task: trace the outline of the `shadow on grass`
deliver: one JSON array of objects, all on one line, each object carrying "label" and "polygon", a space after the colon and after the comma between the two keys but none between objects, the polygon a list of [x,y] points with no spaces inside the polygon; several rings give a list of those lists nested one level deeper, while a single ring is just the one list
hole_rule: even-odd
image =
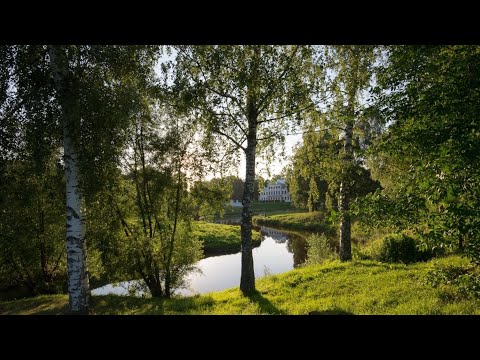
[{"label": "shadow on grass", "polygon": [[163,314],[163,304],[161,299],[141,298],[130,296],[108,295],[104,295],[102,296],[93,296],[91,301],[92,305],[92,313],[98,315],[136,314],[150,313],[157,314]]},{"label": "shadow on grass", "polygon": [[322,311],[312,311],[307,314],[309,315],[355,315],[352,313],[339,308],[332,308],[334,309],[330,309]]},{"label": "shadow on grass", "polygon": [[256,291],[251,294],[247,295],[247,296],[252,302],[257,303],[262,313],[269,314],[281,315],[285,315],[287,313],[284,311],[279,309],[275,306],[259,292],[257,291]]},{"label": "shadow on grass", "polygon": [[0,315],[13,315],[17,314],[22,315],[49,315],[64,314],[68,312],[68,297],[64,296],[39,296],[34,298],[28,298],[10,301],[0,304]]},{"label": "shadow on grass", "polygon": [[210,297],[201,296],[183,297],[174,297],[170,299],[154,298],[143,298],[123,296],[113,295],[108,295],[104,296],[98,296],[94,297],[94,314],[127,314],[150,315],[188,314],[205,313],[214,305],[214,300]]}]

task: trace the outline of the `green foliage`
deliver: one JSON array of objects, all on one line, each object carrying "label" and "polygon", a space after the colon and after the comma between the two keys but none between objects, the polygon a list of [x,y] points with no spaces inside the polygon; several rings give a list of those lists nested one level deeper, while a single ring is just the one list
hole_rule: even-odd
[{"label": "green foliage", "polygon": [[[0,245],[2,249],[0,257],[1,279],[7,279],[6,285],[24,284],[34,293],[63,291],[65,286],[65,180],[63,176],[62,147],[63,125],[59,101],[64,94],[56,90],[52,78],[52,68],[51,45],[16,45],[0,47],[0,173],[6,176],[1,178],[1,206],[6,205],[0,224]],[[153,67],[158,47],[138,46],[116,46],[62,45],[55,48],[65,57],[67,92],[76,105],[62,110],[69,112],[75,125],[69,127],[73,134],[74,145],[79,151],[78,158],[80,169],[80,198],[86,198],[87,211],[93,215],[108,214],[98,209],[99,192],[106,192],[109,186],[109,180],[117,175],[120,155],[126,142],[125,131],[128,127],[133,115],[144,109],[142,101],[152,82]],[[95,282],[104,271],[99,249],[94,246],[88,252],[89,272]],[[87,242],[94,244],[98,242],[89,236],[101,233],[106,237],[102,220],[108,224],[110,218],[90,218],[86,222],[94,227],[94,231],[87,230]]]},{"label": "green foliage", "polygon": [[441,290],[445,296],[458,300],[474,298],[480,298],[480,272],[477,266],[465,266],[449,264],[447,266],[433,265],[428,271],[425,278],[425,283]]},{"label": "green foliage", "polygon": [[403,234],[392,234],[387,236],[383,239],[383,243],[381,247],[379,256],[381,261],[388,262],[401,262],[406,264],[411,263],[416,261],[417,256],[417,249],[415,240],[413,238]]},{"label": "green foliage", "polygon": [[[208,211],[207,207],[199,208],[200,193],[217,193],[220,198],[226,196],[226,191],[197,184],[196,191],[188,192],[189,173],[194,176],[198,164],[202,162],[204,153],[192,147],[196,122],[168,108],[158,108],[156,112],[144,118],[137,118],[129,130],[131,152],[126,152],[124,161],[129,173],[116,178],[116,186],[110,193],[108,200],[117,222],[121,227],[116,236],[107,240],[105,244],[115,241],[115,253],[106,252],[104,263],[113,264],[123,272],[123,279],[142,279],[145,286],[153,297],[171,297],[177,287],[183,286],[186,274],[194,269],[194,263],[202,258],[202,242],[192,234],[192,219],[202,211]],[[211,203],[213,207],[219,204]]]},{"label": "green foliage", "polygon": [[65,232],[64,204],[65,188],[63,181],[63,170],[60,164],[53,157],[44,165],[43,171],[37,173],[35,162],[29,159],[8,162],[0,176],[0,211],[1,215],[0,228],[0,288],[18,285],[26,286],[31,293],[45,293],[62,292],[66,277],[65,250],[64,240]]},{"label": "green foliage", "polygon": [[306,263],[308,265],[321,264],[327,260],[332,259],[334,255],[330,242],[327,237],[323,234],[312,234],[306,238],[308,246],[308,257]]},{"label": "green foliage", "polygon": [[225,204],[230,200],[230,194],[229,183],[222,179],[213,179],[209,181],[196,181],[190,191],[190,197],[195,214],[194,216],[196,220],[202,219],[207,220],[213,220],[214,217],[218,215],[222,216],[225,210]]},{"label": "green foliage", "polygon": [[353,257],[357,259],[364,260],[373,260],[380,261],[380,254],[382,250],[383,244],[383,238],[375,239],[369,242],[368,244],[361,246],[355,244],[352,247]]},{"label": "green foliage", "polygon": [[366,245],[362,246],[357,249],[359,259],[372,259],[384,262],[399,262],[407,264],[420,261],[427,261],[444,253],[438,248],[433,249],[421,243],[418,236],[414,236],[404,232],[400,233],[393,233],[373,240]]},{"label": "green foliage", "polygon": [[[338,182],[336,176],[339,169],[339,164],[335,160],[338,156],[339,144],[335,140],[335,134],[328,131],[316,133],[308,130],[304,133],[302,144],[296,148],[292,158],[291,164],[288,168],[286,177],[289,185],[293,205],[298,208],[308,209],[311,211],[323,210],[327,206],[326,202],[329,193],[338,191]],[[335,209],[335,204],[328,204],[333,206]]]},{"label": "green foliage", "polygon": [[320,197],[320,194],[315,180],[313,177],[310,179],[309,188],[309,193],[307,203],[308,208],[310,212],[317,210],[315,205],[318,201]]},{"label": "green foliage", "polygon": [[385,61],[379,68],[376,93],[378,116],[385,122],[389,122],[388,130],[377,141],[370,154],[369,165],[374,175],[381,183],[383,190],[371,204],[380,208],[376,212],[384,217],[399,218],[402,227],[427,227],[425,233],[436,246],[450,248],[464,248],[467,256],[476,262],[480,262],[479,227],[480,156],[476,149],[478,145],[480,102],[480,46],[449,45],[445,46],[393,46],[385,49]]},{"label": "green foliage", "polygon": [[232,201],[233,200],[237,200],[241,201],[243,198],[244,192],[244,188],[245,184],[243,180],[237,177],[231,179],[232,183],[232,188],[233,188],[231,196]]},{"label": "green foliage", "polygon": [[166,85],[173,97],[179,98],[193,110],[201,112],[205,129],[209,134],[214,133],[223,137],[236,149],[245,149],[245,142],[249,133],[248,116],[253,115],[247,107],[247,98],[255,113],[255,137],[258,142],[256,150],[260,152],[266,148],[275,149],[284,142],[284,131],[290,128],[293,119],[300,121],[299,114],[307,108],[310,102],[311,88],[315,86],[319,69],[312,65],[312,48],[308,46],[291,46],[251,45],[240,46],[222,45],[208,46],[176,46],[176,64],[164,67],[164,71],[175,79],[174,86]]},{"label": "green foliage", "polygon": [[[338,196],[341,179],[342,166],[341,161],[341,144],[338,140],[339,134],[333,131],[314,132],[308,131],[303,135],[303,143],[296,148],[290,165],[287,170],[287,177],[293,205],[298,208],[307,208],[311,211],[328,209],[336,211],[338,207]],[[379,183],[371,178],[370,171],[363,167],[363,159],[359,157],[355,161],[350,172],[351,198],[355,200],[375,191],[379,187]],[[360,152],[360,148],[356,146],[355,151]]]}]

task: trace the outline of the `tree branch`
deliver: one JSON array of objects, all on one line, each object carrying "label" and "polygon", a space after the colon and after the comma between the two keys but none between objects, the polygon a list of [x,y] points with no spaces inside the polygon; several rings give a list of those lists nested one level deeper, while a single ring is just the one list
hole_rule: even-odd
[{"label": "tree branch", "polygon": [[279,135],[277,134],[279,133],[272,133],[274,134],[270,134],[269,136],[266,136],[262,138],[258,138],[257,141],[258,142],[266,140],[272,138]]},{"label": "tree branch", "polygon": [[66,246],[64,246],[63,249],[57,259],[54,267],[51,271],[52,276],[53,275],[58,267],[60,261],[63,256],[63,255],[66,250]]},{"label": "tree branch", "polygon": [[[239,142],[229,135],[225,133],[220,130],[216,129],[213,130],[213,131],[225,137],[234,143],[236,146],[244,151],[246,151],[246,148],[242,146]],[[242,142],[242,144],[244,140],[245,141],[244,139]]]},{"label": "tree branch", "polygon": [[345,129],[340,127],[334,126],[330,126],[330,127],[322,129],[314,130],[309,130],[301,132],[295,133],[288,133],[286,134],[287,136],[292,135],[301,135],[309,133],[313,133],[318,132],[327,131],[334,128],[341,130],[343,130]]},{"label": "tree branch", "polygon": [[266,107],[267,106],[266,101],[270,95],[272,95],[275,90],[286,75],[288,72],[290,66],[298,50],[299,46],[297,45],[294,50],[288,61],[288,62],[280,76],[276,79],[275,80],[273,88],[272,86],[271,88],[272,82],[270,82],[268,87],[269,89],[264,96],[259,102],[257,107],[258,111],[258,113],[261,113]]},{"label": "tree branch", "polygon": [[260,124],[273,121],[282,119],[293,115],[313,107],[316,105],[312,103],[312,104],[309,105],[296,111],[292,112],[289,113],[278,117],[266,119],[265,120],[257,121],[257,124]]},{"label": "tree branch", "polygon": [[[235,97],[231,95],[224,92],[222,92],[214,88],[209,86],[207,83],[207,77],[201,65],[196,58],[189,56],[187,52],[183,50],[180,50],[181,52],[197,65],[198,68],[204,79],[204,81],[202,84],[206,89],[222,97],[231,99],[232,101],[236,103],[242,113],[246,116],[246,112],[243,108],[241,102]],[[187,71],[190,73],[191,77],[195,82],[200,83],[195,78],[189,69]]]},{"label": "tree branch", "polygon": [[245,136],[247,136],[247,132],[234,116],[233,116],[227,106],[227,111],[228,109],[229,113],[218,113],[208,108],[207,111],[216,116],[222,116],[231,117],[235,124]]}]

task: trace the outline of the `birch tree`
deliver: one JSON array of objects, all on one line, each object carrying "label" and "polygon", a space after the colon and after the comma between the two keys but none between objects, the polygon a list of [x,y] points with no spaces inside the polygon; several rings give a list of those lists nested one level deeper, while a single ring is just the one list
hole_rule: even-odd
[{"label": "birch tree", "polygon": [[108,181],[108,174],[102,174],[102,169],[108,169],[116,165],[119,154],[126,139],[118,135],[128,126],[131,119],[143,106],[143,97],[151,77],[156,49],[147,47],[111,46],[49,46],[50,67],[55,89],[55,98],[60,109],[60,123],[63,128],[63,141],[66,190],[67,232],[66,236],[67,250],[67,266],[69,301],[71,311],[87,311],[89,304],[89,282],[86,262],[87,252],[85,236],[85,200],[84,195],[95,190],[95,183]]},{"label": "birch tree", "polygon": [[375,47],[357,45],[353,46],[331,46],[326,48],[325,64],[330,71],[327,82],[327,93],[328,97],[325,126],[334,126],[342,130],[341,137],[343,141],[343,150],[341,154],[341,174],[339,207],[340,213],[340,261],[346,261],[351,260],[351,227],[350,200],[354,177],[353,173],[355,161],[353,147],[353,138],[354,130],[358,130],[365,120],[364,112],[365,104],[365,92],[371,84],[373,73],[373,67],[376,54]]},{"label": "birch tree", "polygon": [[78,83],[69,69],[69,61],[65,49],[59,46],[51,46],[49,50],[51,69],[58,102],[61,109],[61,122],[63,127],[64,161],[66,184],[66,241],[67,261],[68,291],[71,311],[84,311],[88,309],[90,292],[88,275],[86,263],[85,218],[84,212],[85,210],[84,199],[80,190],[79,147],[80,111],[78,97]]},{"label": "birch tree", "polygon": [[6,154],[2,159],[30,160],[38,176],[47,170],[44,163],[53,156],[58,157],[61,147],[67,187],[67,267],[71,311],[84,313],[88,308],[88,275],[86,263],[85,226],[85,198],[97,191],[108,179],[108,171],[116,166],[118,156],[124,142],[122,129],[127,126],[131,115],[139,105],[139,93],[147,89],[153,70],[153,61],[157,48],[153,47],[117,46],[56,46],[35,45],[31,46],[3,46],[0,52],[0,60],[7,66],[0,73],[1,90],[0,115],[2,126],[8,136],[1,146],[5,146]]},{"label": "birch tree", "polygon": [[246,160],[246,175],[242,202],[241,229],[242,248],[240,289],[245,295],[255,291],[255,279],[253,262],[251,237],[252,231],[252,205],[254,194],[256,155],[265,148],[283,143],[286,131],[292,124],[292,120],[300,120],[300,114],[311,106],[310,100],[311,60],[311,48],[306,46],[179,46],[175,47],[177,55],[174,70],[172,92],[188,102],[193,112],[201,118],[208,132],[221,137],[236,149],[242,151]]}]

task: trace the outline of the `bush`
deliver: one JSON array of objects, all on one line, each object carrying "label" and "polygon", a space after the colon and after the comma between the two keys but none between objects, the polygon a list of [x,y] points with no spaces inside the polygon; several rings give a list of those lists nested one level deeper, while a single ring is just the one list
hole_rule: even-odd
[{"label": "bush", "polygon": [[404,233],[393,233],[387,235],[380,239],[371,242],[358,250],[356,256],[360,259],[370,259],[385,262],[400,262],[406,264],[421,261],[427,261],[440,254],[440,249],[433,250],[427,247],[424,249],[420,249],[420,241],[414,236]]},{"label": "bush", "polygon": [[306,238],[308,246],[308,257],[306,263],[308,265],[317,264],[321,264],[326,260],[333,257],[334,252],[333,251],[329,241],[325,234],[313,234]]},{"label": "bush", "polygon": [[386,236],[383,241],[380,251],[380,260],[384,262],[394,262],[411,263],[416,261],[417,249],[415,240],[411,237],[403,234],[392,234]]},{"label": "bush", "polygon": [[364,246],[357,245],[353,243],[352,246],[352,254],[355,259],[366,260],[376,260],[380,261],[380,253],[383,243],[383,239],[376,239]]}]

